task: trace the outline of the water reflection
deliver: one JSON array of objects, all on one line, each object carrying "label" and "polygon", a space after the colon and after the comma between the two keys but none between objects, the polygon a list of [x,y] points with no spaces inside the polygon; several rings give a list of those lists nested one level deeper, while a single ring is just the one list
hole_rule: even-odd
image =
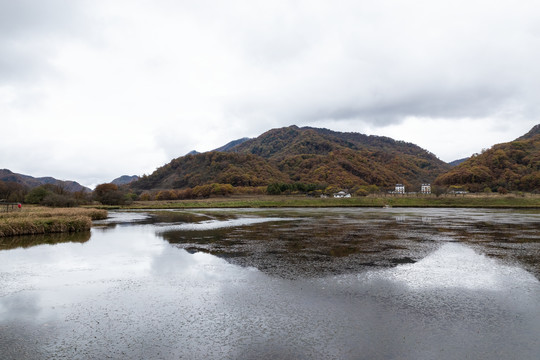
[{"label": "water reflection", "polygon": [[[425,258],[412,265],[399,266],[394,269],[376,273],[377,275],[405,285],[415,290],[422,289],[450,289],[454,288],[459,289],[500,291],[504,291],[513,289],[522,290],[538,286],[539,282],[533,275],[518,267],[501,264],[496,260],[477,253],[470,247],[455,243],[446,243]],[[366,276],[371,277],[371,273]]]},{"label": "water reflection", "polygon": [[[513,263],[518,263],[540,277],[540,264],[535,260],[539,257],[540,227],[539,214],[507,211],[487,211],[472,209],[315,209],[250,210],[225,211],[220,220],[185,223],[174,226],[165,227],[166,231],[158,233],[166,240],[191,252],[201,251],[223,257],[235,264],[255,267],[269,274],[290,278],[327,275],[363,271],[373,267],[387,267],[418,261],[437,248],[440,242],[460,242],[468,244],[481,253]],[[290,221],[286,224],[269,221],[264,219],[282,218],[285,213]],[[235,222],[244,226],[227,226]],[[258,215],[260,220],[249,223]],[[207,216],[212,216],[216,211],[209,211]]]},{"label": "water reflection", "polygon": [[[116,228],[93,228],[90,241],[0,250],[0,351],[5,359],[79,358],[166,359],[253,359],[257,358],[298,359],[467,359],[505,358],[536,359],[540,349],[537,335],[540,329],[540,285],[520,257],[526,251],[537,263],[539,215],[467,210],[466,218],[451,210],[384,210],[332,209],[310,210],[281,210],[199,211],[191,215],[187,212],[119,214]],[[394,221],[399,216],[407,217],[405,222]]]},{"label": "water reflection", "polygon": [[120,212],[110,211],[107,219],[100,220],[92,222],[94,226],[110,224],[116,225],[121,224],[127,224],[144,222],[146,220],[150,219],[150,214],[143,212],[129,211],[131,212]]},{"label": "water reflection", "polygon": [[290,221],[294,219],[284,218],[269,218],[264,217],[260,218],[241,218],[222,220],[210,220],[192,223],[172,224],[163,224],[159,225],[159,232],[172,231],[203,231],[226,228],[233,228],[242,226],[258,224],[270,222]]},{"label": "water reflection", "polygon": [[0,250],[7,250],[19,248],[26,248],[34,246],[49,244],[50,245],[67,242],[84,243],[90,239],[90,232],[78,232],[76,233],[41,234],[30,236],[22,236],[0,237]]}]

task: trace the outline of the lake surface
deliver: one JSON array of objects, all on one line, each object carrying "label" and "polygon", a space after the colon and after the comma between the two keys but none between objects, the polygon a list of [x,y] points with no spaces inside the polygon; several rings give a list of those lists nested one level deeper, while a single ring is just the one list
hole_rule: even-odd
[{"label": "lake surface", "polygon": [[540,348],[540,212],[504,210],[446,209],[212,209],[208,210],[111,212],[109,219],[97,223],[89,234],[5,238],[0,241],[0,359],[11,359],[538,359]]}]

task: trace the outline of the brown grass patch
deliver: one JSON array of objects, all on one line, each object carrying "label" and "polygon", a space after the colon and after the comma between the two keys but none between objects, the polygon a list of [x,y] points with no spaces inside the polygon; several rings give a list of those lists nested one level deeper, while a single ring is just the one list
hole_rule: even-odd
[{"label": "brown grass patch", "polygon": [[74,232],[87,231],[91,228],[92,220],[97,220],[107,218],[107,212],[104,210],[81,208],[51,208],[31,206],[23,206],[23,208],[13,211],[0,213],[0,237],[7,236],[35,234],[53,233]]}]

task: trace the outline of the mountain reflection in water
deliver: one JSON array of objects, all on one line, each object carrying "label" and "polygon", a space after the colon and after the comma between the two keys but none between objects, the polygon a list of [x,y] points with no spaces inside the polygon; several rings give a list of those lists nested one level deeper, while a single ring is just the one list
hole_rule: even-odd
[{"label": "mountain reflection in water", "polygon": [[93,229],[89,242],[11,248],[0,252],[0,352],[5,359],[79,358],[230,359],[274,358],[279,359],[494,359],[536,359],[540,349],[540,288],[538,267],[539,214],[501,211],[430,209],[287,209],[283,210],[216,210],[120,213]]}]

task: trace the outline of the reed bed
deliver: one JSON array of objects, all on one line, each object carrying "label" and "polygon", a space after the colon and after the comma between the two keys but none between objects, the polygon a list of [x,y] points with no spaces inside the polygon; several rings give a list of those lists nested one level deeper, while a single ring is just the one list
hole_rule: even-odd
[{"label": "reed bed", "polygon": [[0,213],[0,237],[21,235],[76,232],[89,231],[93,220],[103,219],[107,217],[107,211],[103,210],[83,208],[49,208],[43,207],[23,206],[23,208],[13,211]]}]

